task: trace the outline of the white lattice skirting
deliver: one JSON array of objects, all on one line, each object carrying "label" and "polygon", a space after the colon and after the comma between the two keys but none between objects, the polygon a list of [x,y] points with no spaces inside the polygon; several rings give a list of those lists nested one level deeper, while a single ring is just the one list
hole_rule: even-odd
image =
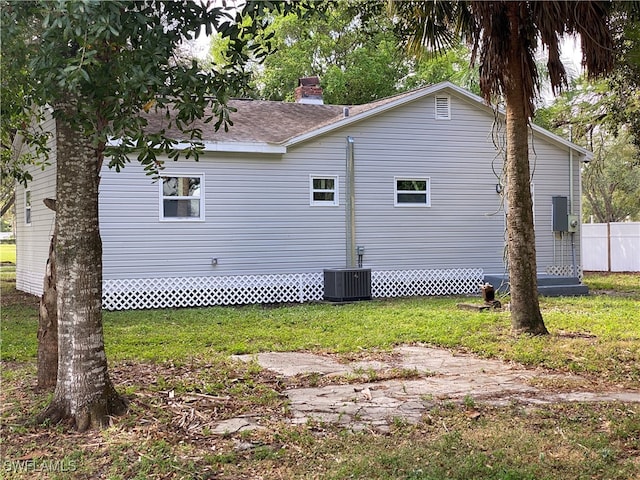
[{"label": "white lattice skirting", "polygon": [[582,280],[584,275],[581,267],[577,267],[575,272],[572,265],[553,265],[546,267],[545,274],[560,276],[569,276],[573,277],[575,276]]},{"label": "white lattice skirting", "polygon": [[[103,280],[103,307],[108,310],[142,309],[223,305],[261,304],[318,301],[322,299],[324,293],[323,272],[287,274],[160,278]],[[417,296],[471,294],[476,293],[483,278],[483,269],[440,269],[436,270],[401,270],[372,272],[372,296],[378,298]]]}]

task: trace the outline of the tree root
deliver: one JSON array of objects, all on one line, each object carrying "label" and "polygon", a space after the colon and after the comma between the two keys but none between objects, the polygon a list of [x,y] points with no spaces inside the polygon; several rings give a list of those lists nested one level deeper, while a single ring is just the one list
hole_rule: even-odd
[{"label": "tree root", "polygon": [[527,335],[536,337],[549,335],[549,332],[545,326],[541,325],[542,326],[531,326],[524,328],[518,328],[520,329],[513,328],[514,335]]},{"label": "tree root", "polygon": [[74,414],[71,414],[70,408],[67,400],[55,397],[45,410],[40,413],[36,418],[36,422],[39,424],[47,423],[51,425],[56,425],[61,423],[65,423],[79,432],[83,432],[91,428],[100,429],[105,428],[109,426],[111,417],[124,414],[127,410],[128,406],[128,401],[116,392],[113,386],[109,385],[103,395],[92,403],[86,405]]}]

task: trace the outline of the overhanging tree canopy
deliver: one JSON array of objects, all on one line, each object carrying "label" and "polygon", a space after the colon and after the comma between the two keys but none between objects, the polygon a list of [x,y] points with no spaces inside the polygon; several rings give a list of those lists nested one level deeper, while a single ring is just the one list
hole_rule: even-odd
[{"label": "overhanging tree canopy", "polygon": [[[582,168],[582,191],[585,202],[582,209],[583,221],[587,222],[591,219],[602,223],[623,221],[628,218],[640,220],[640,151],[634,143],[633,119],[627,120],[618,114],[622,107],[634,101],[634,86],[630,84],[623,95],[616,89],[612,91],[609,78],[590,82],[582,77],[573,81],[569,89],[556,99],[554,103],[548,107],[539,109],[536,115],[536,123],[565,137],[571,137],[574,142],[584,146],[594,152],[593,159]],[[614,83],[620,81],[620,77],[614,73]]]},{"label": "overhanging tree canopy", "polygon": [[[340,0],[329,5],[323,15],[316,15],[305,18],[292,14],[277,16],[269,29],[275,52],[266,57],[263,63],[251,69],[253,90],[243,94],[263,99],[293,101],[293,93],[300,77],[315,75],[320,77],[325,103],[340,105],[364,104],[414,88],[447,80],[477,93],[477,70],[469,68],[470,51],[461,43],[441,57],[415,56],[402,47],[392,20],[387,14],[384,4],[367,1]],[[212,52],[214,59],[224,55],[225,42],[216,39],[213,43]]]}]

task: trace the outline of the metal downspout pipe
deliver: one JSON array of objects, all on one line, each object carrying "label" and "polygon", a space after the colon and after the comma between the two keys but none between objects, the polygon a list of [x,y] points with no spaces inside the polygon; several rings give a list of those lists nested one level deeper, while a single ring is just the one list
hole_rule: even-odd
[{"label": "metal downspout pipe", "polygon": [[346,268],[356,268],[356,253],[355,249],[356,245],[355,214],[355,179],[354,156],[354,139],[350,136],[346,136],[346,167],[345,190],[345,227],[346,239]]}]

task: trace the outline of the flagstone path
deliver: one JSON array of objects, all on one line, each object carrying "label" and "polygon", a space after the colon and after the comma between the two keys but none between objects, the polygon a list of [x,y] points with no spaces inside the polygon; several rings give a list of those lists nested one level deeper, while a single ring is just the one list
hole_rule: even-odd
[{"label": "flagstone path", "polygon": [[[402,346],[394,349],[393,354],[379,360],[342,363],[331,357],[307,353],[289,352],[234,356],[239,361],[256,361],[264,368],[289,378],[299,375],[314,375],[318,378],[336,376],[351,378],[362,377],[362,382],[288,389],[284,392],[289,399],[292,424],[303,424],[310,420],[334,423],[356,430],[367,429],[387,430],[392,421],[416,423],[438,402],[444,401],[484,403],[495,405],[506,405],[510,403],[539,404],[558,402],[592,402],[607,401],[640,402],[640,391],[619,390],[591,391],[589,382],[577,375],[551,373],[542,369],[529,369],[518,364],[486,359],[425,346]],[[219,433],[230,433],[259,427],[259,419],[247,416],[221,422],[215,430]],[[395,369],[400,373],[392,379],[375,381],[376,373]],[[544,388],[555,385],[562,388]],[[366,382],[366,377],[375,379]]]}]

